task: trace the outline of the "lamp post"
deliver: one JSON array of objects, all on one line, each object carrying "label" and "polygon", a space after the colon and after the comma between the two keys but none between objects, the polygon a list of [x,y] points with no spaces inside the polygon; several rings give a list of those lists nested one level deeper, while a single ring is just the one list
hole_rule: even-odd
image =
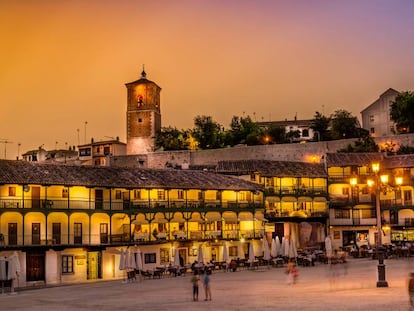
[{"label": "lamp post", "polygon": [[377,287],[388,287],[388,282],[386,281],[386,277],[384,259],[384,254],[382,250],[379,249],[382,247],[382,226],[381,215],[380,194],[380,190],[381,186],[380,183],[379,170],[380,168],[379,163],[372,163],[372,169],[375,174],[375,203],[376,211],[377,235],[377,239],[376,252],[378,260],[378,276]]}]

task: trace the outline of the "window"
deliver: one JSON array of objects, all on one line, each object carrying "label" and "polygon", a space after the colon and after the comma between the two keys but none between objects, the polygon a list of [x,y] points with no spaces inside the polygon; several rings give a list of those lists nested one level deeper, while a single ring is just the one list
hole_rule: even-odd
[{"label": "window", "polygon": [[229,256],[234,256],[234,257],[238,256],[238,246],[229,246]]},{"label": "window", "polygon": [[68,198],[69,196],[68,192],[68,188],[63,188],[62,191],[62,198]]},{"label": "window", "polygon": [[412,194],[411,190],[404,190],[404,201],[407,202],[411,202],[412,200]]},{"label": "window", "polygon": [[134,190],[134,198],[139,200],[142,199],[141,194],[141,190]]},{"label": "window", "polygon": [[144,256],[144,262],[145,264],[156,263],[156,253],[145,253]]},{"label": "window", "polygon": [[222,192],[221,191],[217,191],[216,194],[216,200],[221,201],[221,196]]},{"label": "window", "polygon": [[170,260],[169,249],[167,248],[161,248],[160,251],[160,264],[166,264],[170,262]]},{"label": "window", "polygon": [[90,156],[91,154],[91,148],[82,148],[80,149],[79,150],[79,155],[82,156]]},{"label": "window", "polygon": [[204,191],[199,191],[198,194],[198,200],[204,200]]},{"label": "window", "polygon": [[371,128],[370,129],[370,133],[373,134],[375,133],[375,128],[373,127]]},{"label": "window", "polygon": [[120,200],[122,197],[122,195],[121,190],[115,190],[115,198],[116,200]]},{"label": "window", "polygon": [[13,186],[8,188],[9,192],[9,196],[12,197],[16,196],[16,187]]},{"label": "window", "polygon": [[142,123],[142,118],[138,118],[138,123]]},{"label": "window", "polygon": [[165,200],[165,191],[161,189],[157,191],[157,199],[160,200]]},{"label": "window", "polygon": [[82,223],[74,223],[74,244],[82,244]]},{"label": "window", "polygon": [[74,259],[72,255],[62,255],[62,274],[70,274],[74,272],[73,267],[73,259]]},{"label": "window", "polygon": [[342,194],[345,195],[349,195],[349,188],[347,187],[343,187],[342,190]]},{"label": "window", "polygon": [[307,129],[303,129],[302,132],[302,137],[309,137],[309,130]]},{"label": "window", "polygon": [[361,218],[365,219],[370,218],[375,218],[376,216],[375,210],[371,209],[362,209],[361,212]]},{"label": "window", "polygon": [[52,234],[53,244],[61,244],[61,223],[52,223]]},{"label": "window", "polygon": [[110,147],[104,147],[104,155],[110,155]]},{"label": "window", "polygon": [[369,116],[370,122],[374,122],[374,115],[371,115]]},{"label": "window", "polygon": [[181,200],[185,199],[184,198],[184,191],[182,190],[177,190],[177,198]]},{"label": "window", "polygon": [[336,209],[335,212],[335,219],[350,219],[350,210]]}]

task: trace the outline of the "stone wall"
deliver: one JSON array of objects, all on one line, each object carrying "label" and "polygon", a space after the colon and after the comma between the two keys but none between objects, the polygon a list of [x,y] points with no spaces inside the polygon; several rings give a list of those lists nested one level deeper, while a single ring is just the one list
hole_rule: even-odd
[{"label": "stone wall", "polygon": [[[229,148],[195,151],[172,151],[154,152],[146,154],[117,157],[111,158],[111,165],[122,166],[156,168],[181,167],[185,168],[189,166],[207,166],[216,165],[218,161],[231,160],[248,160],[252,159],[261,160],[287,161],[310,162],[321,162],[326,153],[332,153],[353,143],[356,139],[346,139],[342,140],[323,142],[313,142],[293,144],[283,144],[252,146],[241,146]],[[386,143],[390,145],[394,145],[394,150],[398,150],[400,145],[405,145],[414,146],[414,134],[405,134],[396,136],[375,138],[376,143],[381,146]]]}]

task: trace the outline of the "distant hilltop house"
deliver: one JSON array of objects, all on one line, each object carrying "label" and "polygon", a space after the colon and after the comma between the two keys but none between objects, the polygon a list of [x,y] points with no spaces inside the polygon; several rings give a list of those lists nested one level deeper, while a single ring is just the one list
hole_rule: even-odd
[{"label": "distant hilltop house", "polygon": [[400,92],[392,88],[390,88],[380,95],[379,98],[363,110],[361,111],[362,119],[362,127],[369,131],[370,135],[374,137],[391,136],[396,135],[396,124],[391,120],[390,116],[390,112],[391,106],[396,97]]},{"label": "distant hilltop house", "polygon": [[64,164],[73,163],[78,160],[78,153],[75,149],[75,146],[69,147],[66,151],[66,149],[45,150],[41,145],[38,149],[28,151],[22,155],[23,160],[27,162],[47,162],[60,164]]},{"label": "distant hilltop house", "polygon": [[109,166],[109,162],[108,157],[119,156],[125,155],[126,153],[127,144],[124,143],[119,140],[119,136],[115,139],[103,141],[96,141],[96,143],[92,137],[90,144],[78,145],[79,155],[79,159],[83,165],[104,166]]},{"label": "distant hilltop house", "polygon": [[299,137],[292,138],[292,142],[301,142],[310,141],[314,139],[315,132],[311,128],[312,120],[298,120],[295,115],[294,120],[274,121],[267,121],[257,122],[260,128],[264,129],[274,127],[280,127],[285,128],[286,133],[298,131]]}]

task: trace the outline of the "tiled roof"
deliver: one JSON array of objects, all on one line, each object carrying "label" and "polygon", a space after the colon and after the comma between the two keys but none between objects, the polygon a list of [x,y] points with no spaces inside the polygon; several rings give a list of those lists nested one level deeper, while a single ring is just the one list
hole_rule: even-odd
[{"label": "tiled roof", "polygon": [[385,157],[384,160],[384,165],[385,167],[390,169],[395,168],[414,168],[414,154],[408,154],[404,155],[400,155]]},{"label": "tiled roof", "polygon": [[230,190],[261,190],[263,186],[246,181],[237,178],[204,171],[185,170],[151,169],[108,167],[82,166],[43,164],[21,161],[0,160],[0,184],[6,184],[10,183],[21,184],[58,185],[73,186],[135,188],[196,189],[209,190],[207,189]]},{"label": "tiled roof", "polygon": [[326,153],[326,162],[328,167],[332,167],[335,166],[339,167],[354,166],[363,166],[370,165],[374,162],[378,162],[382,161],[383,157],[383,153]]},{"label": "tiled roof", "polygon": [[291,177],[326,177],[327,175],[323,164],[315,163],[296,162],[284,161],[251,160],[243,160],[239,161],[219,161],[216,170],[218,173],[239,175],[244,175],[256,172],[260,173],[264,177],[280,176]]}]

